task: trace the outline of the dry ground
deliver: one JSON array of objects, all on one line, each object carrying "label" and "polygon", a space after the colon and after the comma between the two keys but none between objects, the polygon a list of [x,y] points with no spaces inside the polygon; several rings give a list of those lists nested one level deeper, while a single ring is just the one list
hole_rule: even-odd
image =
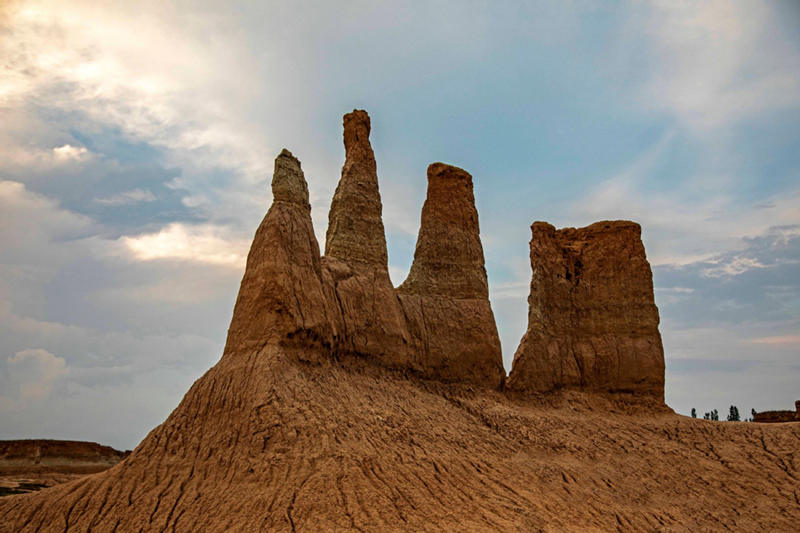
[{"label": "dry ground", "polygon": [[425,381],[365,365],[297,362],[287,355],[263,354],[223,361],[196,383],[172,415],[149,435],[128,459],[107,471],[35,493],[0,499],[0,531],[621,531],[797,531],[800,516],[800,424],[764,424],[703,421],[675,415],[665,407],[569,392],[543,398],[521,398],[473,387]]}]

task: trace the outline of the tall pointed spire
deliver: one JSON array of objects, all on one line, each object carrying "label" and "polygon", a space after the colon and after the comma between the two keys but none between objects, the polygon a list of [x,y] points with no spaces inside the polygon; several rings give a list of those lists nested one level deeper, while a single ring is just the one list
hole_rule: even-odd
[{"label": "tall pointed spire", "polygon": [[319,247],[313,229],[307,184],[302,171],[300,161],[284,148],[275,160],[272,183],[273,203],[256,232],[249,254],[227,339],[225,353],[247,352],[270,343],[284,343],[304,332],[324,340],[331,337],[331,316],[323,289]]},{"label": "tall pointed spire", "polygon": [[378,186],[377,169],[373,151],[369,141],[370,119],[365,110],[355,110],[344,116],[344,141],[346,156],[341,178],[332,201],[329,216],[329,225],[327,230],[325,255],[353,264],[364,264],[388,269],[386,241],[382,219],[382,205]]},{"label": "tall pointed spire", "polygon": [[428,168],[428,186],[427,197],[422,210],[420,229],[413,262],[407,278],[400,288],[400,292],[447,296],[455,298],[488,298],[488,285],[484,262],[484,256],[479,234],[478,214],[475,207],[471,174],[462,169],[441,163],[433,163]]}]

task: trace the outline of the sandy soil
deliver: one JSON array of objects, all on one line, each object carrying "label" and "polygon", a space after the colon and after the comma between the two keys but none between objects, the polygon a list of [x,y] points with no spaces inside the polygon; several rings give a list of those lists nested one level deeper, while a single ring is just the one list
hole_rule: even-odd
[{"label": "sandy soil", "polygon": [[764,424],[701,421],[676,415],[663,406],[572,392],[525,398],[465,385],[444,385],[368,366],[300,363],[271,353],[220,363],[196,383],[173,414],[147,437],[129,458],[110,470],[35,493],[0,499],[0,531],[588,531],[796,531],[800,518],[800,424]]}]

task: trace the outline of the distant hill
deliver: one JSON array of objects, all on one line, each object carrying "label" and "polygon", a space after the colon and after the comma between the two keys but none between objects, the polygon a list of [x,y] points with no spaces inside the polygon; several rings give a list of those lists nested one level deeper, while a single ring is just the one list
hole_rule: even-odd
[{"label": "distant hill", "polygon": [[81,474],[98,472],[109,468],[129,455],[130,451],[123,452],[110,447],[91,442],[62,440],[38,439],[27,439],[25,440],[0,440],[0,475],[40,473],[70,473]]}]

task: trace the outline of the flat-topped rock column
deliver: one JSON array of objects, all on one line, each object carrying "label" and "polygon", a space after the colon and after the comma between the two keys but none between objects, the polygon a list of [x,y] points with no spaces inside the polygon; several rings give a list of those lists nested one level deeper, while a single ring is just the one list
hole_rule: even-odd
[{"label": "flat-topped rock column", "polygon": [[651,270],[646,258],[639,224],[627,221],[603,221],[581,229],[567,228],[559,230],[544,222],[536,222],[531,226],[530,257],[533,275],[530,286],[528,328],[515,354],[513,366],[506,384],[512,390],[543,392],[564,387],[601,391],[619,391],[643,393],[664,399],[664,354],[658,326],[659,316],[655,305]]}]

